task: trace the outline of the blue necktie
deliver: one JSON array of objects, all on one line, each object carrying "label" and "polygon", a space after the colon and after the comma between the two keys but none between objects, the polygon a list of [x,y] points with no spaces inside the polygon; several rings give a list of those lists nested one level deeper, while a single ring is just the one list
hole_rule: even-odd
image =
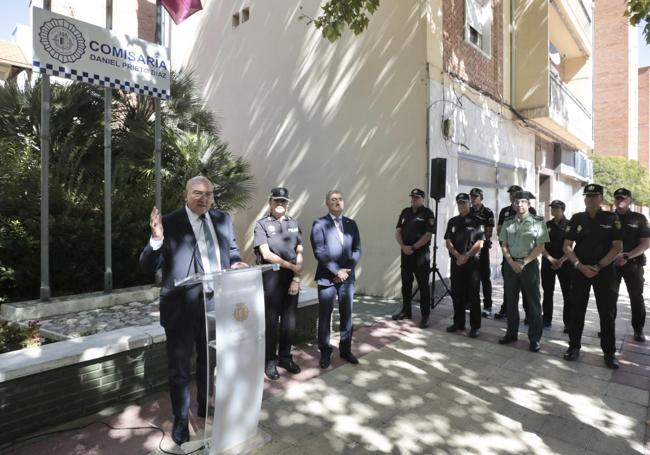
[{"label": "blue necktie", "polygon": [[219,263],[216,254],[216,246],[213,237],[209,228],[207,220],[204,213],[200,218],[202,222],[202,228],[205,241],[208,252],[208,256],[210,267],[210,272],[214,272],[218,270]]}]

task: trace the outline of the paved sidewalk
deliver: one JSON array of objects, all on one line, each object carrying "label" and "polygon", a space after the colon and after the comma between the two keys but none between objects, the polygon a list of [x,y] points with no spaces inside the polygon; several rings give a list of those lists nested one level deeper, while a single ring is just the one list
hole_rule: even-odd
[{"label": "paved sidewalk", "polygon": [[[451,323],[451,301],[447,298],[432,312],[432,326],[425,330],[417,329],[418,313],[413,321],[392,322],[387,316],[399,307],[395,301],[360,297],[355,303],[354,351],[360,355],[360,366],[344,364],[335,350],[332,368],[324,371],[318,368],[318,351],[314,345],[302,345],[293,355],[304,371],[293,377],[283,374],[280,380],[266,383],[260,425],[273,438],[269,444],[252,453],[267,454],[397,453],[402,454],[637,454],[650,453],[648,434],[650,375],[650,343],[633,342],[628,297],[621,294],[618,307],[617,340],[622,369],[615,371],[605,368],[597,337],[598,319],[594,299],[589,305],[581,358],[576,363],[562,360],[568,337],[562,333],[560,294],[556,292],[554,326],[544,331],[541,353],[529,353],[525,326],[521,325],[519,342],[504,347],[496,340],[505,333],[505,322],[484,318],[480,338],[470,339],[465,331],[448,335],[443,329]],[[169,401],[166,393],[160,393],[120,409],[113,408],[100,415],[65,424],[66,428],[91,424],[84,429],[58,434],[6,451],[10,454],[155,454],[162,434],[154,430],[111,430],[93,421],[101,420],[115,427],[158,426],[167,431],[161,446],[170,452],[183,453],[168,437],[171,426]],[[196,418],[191,421],[193,439],[202,433],[204,420]],[[501,286],[494,289],[497,310],[501,300]]]}]

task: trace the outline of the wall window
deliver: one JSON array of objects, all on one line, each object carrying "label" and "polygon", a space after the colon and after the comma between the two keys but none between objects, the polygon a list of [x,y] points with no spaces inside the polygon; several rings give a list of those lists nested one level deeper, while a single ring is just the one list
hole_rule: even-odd
[{"label": "wall window", "polygon": [[492,9],[491,0],[465,0],[465,39],[489,57],[491,54]]}]

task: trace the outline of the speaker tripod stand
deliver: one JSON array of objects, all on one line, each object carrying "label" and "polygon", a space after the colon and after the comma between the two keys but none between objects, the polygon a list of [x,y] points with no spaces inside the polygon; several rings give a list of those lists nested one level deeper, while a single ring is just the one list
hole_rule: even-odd
[{"label": "speaker tripod stand", "polygon": [[[433,273],[431,285],[431,308],[434,309],[442,300],[447,295],[451,296],[451,292],[440,272],[437,266],[437,252],[438,248],[437,243],[437,234],[438,230],[437,225],[438,220],[439,202],[440,198],[435,198],[434,220],[433,245],[433,254],[431,270]],[[436,283],[436,276],[439,278],[444,290],[441,296],[436,299],[435,293]]]}]

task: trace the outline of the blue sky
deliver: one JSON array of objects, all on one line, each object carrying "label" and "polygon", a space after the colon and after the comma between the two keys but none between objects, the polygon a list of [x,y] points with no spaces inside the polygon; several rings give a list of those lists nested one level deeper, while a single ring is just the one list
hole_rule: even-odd
[{"label": "blue sky", "polygon": [[[11,35],[17,23],[22,23],[27,24],[29,21],[29,0],[0,0],[3,7],[0,17],[0,40],[11,40]],[[650,66],[650,46],[647,45],[641,31],[644,25],[638,26],[639,34],[639,67]]]},{"label": "blue sky", "polygon": [[17,23],[29,24],[29,0],[0,0],[2,7],[2,14],[0,14],[0,40],[10,41],[12,33]]}]

